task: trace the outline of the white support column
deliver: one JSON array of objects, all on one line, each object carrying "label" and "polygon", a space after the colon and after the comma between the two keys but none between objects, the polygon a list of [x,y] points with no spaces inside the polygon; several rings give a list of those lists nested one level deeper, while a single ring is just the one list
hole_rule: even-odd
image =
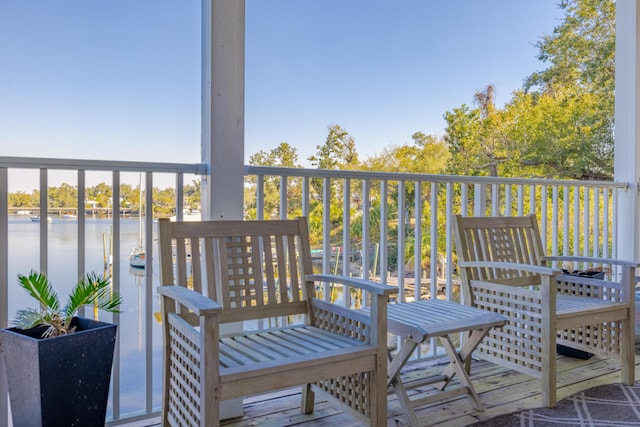
[{"label": "white support column", "polygon": [[639,111],[640,68],[638,62],[640,58],[638,50],[640,46],[638,35],[639,10],[637,0],[617,0],[616,5],[616,63],[615,114],[615,150],[614,177],[615,181],[629,183],[629,190],[620,192],[617,222],[617,254],[618,258],[640,261],[640,226],[638,188],[638,182],[640,178],[640,121],[638,117]]},{"label": "white support column", "polygon": [[[207,166],[207,173],[202,178],[202,219],[218,220],[243,219],[244,169],[244,122],[245,0],[202,0],[202,114],[201,159]],[[221,406],[221,419],[241,416],[243,412],[241,398],[223,402]],[[229,325],[222,332],[227,333],[242,331],[242,323]]]},{"label": "white support column", "polygon": [[244,147],[244,80],[245,0],[202,0],[202,162],[208,165],[207,174],[202,177],[202,219],[242,219],[243,213]]}]

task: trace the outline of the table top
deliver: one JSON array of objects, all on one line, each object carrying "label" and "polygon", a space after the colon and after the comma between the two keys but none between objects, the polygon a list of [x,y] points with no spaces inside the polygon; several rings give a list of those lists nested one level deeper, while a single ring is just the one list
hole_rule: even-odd
[{"label": "table top", "polygon": [[473,307],[453,302],[435,299],[431,299],[387,305],[388,317],[388,329],[392,334],[408,337],[420,343],[430,337],[442,336],[458,332],[462,332],[489,327],[502,326],[506,323],[506,318],[499,314]]}]

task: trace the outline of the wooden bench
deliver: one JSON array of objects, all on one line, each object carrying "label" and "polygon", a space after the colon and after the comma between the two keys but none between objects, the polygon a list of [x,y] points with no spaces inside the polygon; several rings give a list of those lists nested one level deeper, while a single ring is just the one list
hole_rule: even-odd
[{"label": "wooden bench", "polygon": [[[622,382],[633,386],[635,370],[634,328],[635,305],[634,292],[636,263],[610,259],[564,256],[545,256],[537,221],[534,215],[518,217],[456,217],[454,228],[463,295],[465,303],[504,315],[509,320],[502,329],[493,329],[478,348],[483,358],[541,379],[543,405],[549,407],[556,406],[556,343],[576,349],[620,358]],[[604,280],[565,274],[558,268],[552,268],[554,263],[561,268],[565,262],[580,269],[599,268],[606,276]]]},{"label": "wooden bench", "polygon": [[[396,288],[367,281],[345,277],[313,274],[307,222],[305,218],[294,220],[270,221],[231,221],[175,222],[159,219],[159,239],[162,285],[157,289],[161,297],[164,343],[163,400],[162,413],[163,425],[215,426],[219,424],[220,401],[298,385],[303,385],[301,408],[304,413],[313,412],[314,392],[319,391],[343,405],[360,420],[371,425],[382,426],[387,424],[387,358],[386,338],[387,300]],[[369,296],[370,316],[316,298],[315,284],[318,280],[360,288]],[[244,321],[245,332],[224,336],[220,332],[220,324]]]}]

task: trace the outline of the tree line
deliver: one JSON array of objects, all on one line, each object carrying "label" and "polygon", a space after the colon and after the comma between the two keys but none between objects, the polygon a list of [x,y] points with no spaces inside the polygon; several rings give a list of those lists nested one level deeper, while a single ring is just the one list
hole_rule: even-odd
[{"label": "tree line", "polygon": [[[78,188],[67,183],[62,183],[59,187],[52,186],[47,188],[48,208],[77,209]],[[85,208],[97,207],[102,208],[111,208],[113,204],[113,187],[103,182],[93,186],[85,187]],[[168,188],[162,189],[155,187],[152,189],[153,205],[152,209],[154,216],[169,216],[175,214],[176,198],[176,192],[174,188]],[[134,213],[144,209],[144,191],[143,189],[142,206],[140,204],[140,186],[128,184],[120,184],[120,207]],[[40,199],[40,191],[35,189],[30,193],[22,191],[8,193],[8,205],[13,208],[20,208],[27,210],[39,207]],[[183,195],[185,199],[185,207],[199,208],[201,201],[200,180],[193,180],[191,184],[184,184]]]}]

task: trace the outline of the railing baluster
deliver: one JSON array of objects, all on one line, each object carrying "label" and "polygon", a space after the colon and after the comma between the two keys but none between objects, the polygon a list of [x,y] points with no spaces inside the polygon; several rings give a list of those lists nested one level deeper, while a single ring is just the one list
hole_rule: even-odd
[{"label": "railing baluster", "polygon": [[460,184],[461,188],[461,213],[464,217],[468,215],[468,184],[466,183],[462,183]]},{"label": "railing baluster", "polygon": [[570,224],[569,220],[570,206],[570,194],[568,186],[564,186],[563,189],[563,243],[563,247],[562,254],[569,254],[569,247],[570,237],[569,228]]},{"label": "railing baluster", "polygon": [[437,298],[438,284],[437,270],[439,254],[438,253],[438,205],[438,184],[432,181],[431,186],[431,207],[430,230],[430,283],[430,298],[433,299]]},{"label": "railing baluster", "polygon": [[40,168],[40,220],[39,224],[40,242],[40,246],[39,251],[40,255],[39,264],[39,268],[41,273],[46,275],[48,271],[48,191],[48,171],[44,168]]},{"label": "railing baluster", "polygon": [[280,200],[279,204],[280,208],[279,213],[279,219],[287,219],[288,215],[288,204],[287,193],[288,185],[287,176],[280,176]]},{"label": "railing baluster", "polygon": [[78,259],[77,266],[77,272],[78,278],[82,277],[86,271],[86,238],[85,197],[85,188],[86,184],[85,177],[85,170],[77,170],[77,208],[76,212],[77,224],[77,255]]},{"label": "railing baluster", "polygon": [[387,259],[388,249],[386,244],[388,233],[388,199],[387,201],[388,183],[385,179],[380,182],[380,226],[379,255],[380,283],[387,284]]},{"label": "railing baluster", "polygon": [[453,264],[451,261],[453,258],[453,243],[452,239],[453,233],[452,225],[453,217],[453,183],[449,182],[446,185],[446,222],[445,227],[446,245],[445,249],[446,253],[445,259],[446,265],[445,273],[446,285],[446,300],[452,300],[452,290],[453,284],[452,280]]},{"label": "railing baluster", "polygon": [[[552,207],[552,222],[551,226],[552,230],[552,235],[551,239],[552,247],[552,255],[558,255],[558,223],[559,219],[558,214],[558,202],[559,198],[558,187],[554,185],[552,188]],[[553,265],[554,267],[558,264],[554,261]]]},{"label": "railing baluster", "polygon": [[[342,273],[346,276],[351,276],[351,265],[350,261],[351,249],[351,236],[350,232],[351,220],[350,212],[351,200],[351,179],[345,178],[343,185],[343,229],[342,252]],[[343,290],[344,305],[347,307],[351,307],[351,287],[344,285]],[[338,259],[336,259],[336,266],[338,263]]]},{"label": "railing baluster", "polygon": [[184,216],[184,177],[183,173],[177,173],[176,176],[176,221],[182,221]]},{"label": "railing baluster", "polygon": [[524,214],[524,186],[525,185],[522,184],[518,185],[518,192],[517,190],[518,196],[518,203],[517,212],[519,216],[525,215]]},{"label": "railing baluster", "polygon": [[599,257],[600,251],[600,229],[601,225],[600,220],[600,193],[598,189],[594,189],[593,202],[594,209],[593,214],[593,257]]},{"label": "railing baluster", "polygon": [[[111,257],[108,261],[108,266],[111,270],[111,277],[112,289],[116,292],[120,292],[120,265],[119,261],[121,232],[120,221],[120,172],[116,170],[112,172],[112,234],[113,236],[111,250]],[[120,407],[121,405],[121,383],[120,379],[121,375],[121,361],[119,356],[114,362],[113,369],[113,397],[112,401],[113,407],[113,417],[118,419],[121,415]],[[121,355],[122,344],[118,333],[116,341],[116,348],[117,354]],[[120,322],[121,316],[115,313],[114,318],[114,322],[120,324],[119,327],[122,328]]]},{"label": "railing baluster", "polygon": [[415,224],[414,231],[414,299],[419,300],[421,295],[421,291],[420,287],[422,274],[421,266],[422,262],[421,244],[422,240],[422,183],[418,181],[415,184],[415,196],[414,219]]},{"label": "railing baluster", "polygon": [[491,185],[492,199],[492,216],[496,216],[500,215],[500,205],[499,192],[499,188],[498,184],[493,184]]},{"label": "railing baluster", "polygon": [[610,217],[609,212],[609,198],[610,194],[608,189],[604,188],[603,190],[603,232],[602,255],[603,258],[609,258],[609,239],[610,237],[609,228],[611,224],[609,220]]},{"label": "railing baluster", "polygon": [[145,360],[146,370],[145,374],[146,396],[146,408],[147,413],[153,412],[153,355],[151,349],[153,349],[153,334],[151,332],[153,325],[153,296],[154,292],[153,279],[153,265],[152,261],[154,257],[153,244],[153,172],[147,171],[145,175],[145,219],[144,223],[145,227],[145,300]]},{"label": "railing baluster", "polygon": [[591,210],[590,201],[590,192],[589,187],[584,186],[583,189],[584,200],[583,219],[583,256],[588,257],[590,249],[589,241],[590,227],[590,208]]},{"label": "railing baluster", "polygon": [[[322,204],[323,202],[323,236],[322,249],[323,247],[322,258],[323,262],[322,271],[325,275],[330,273],[331,248],[330,233],[330,230],[329,224],[331,223],[330,218],[331,185],[332,183],[329,177],[324,177],[322,181],[323,197]],[[329,283],[325,282],[323,284],[323,296],[326,301],[329,301],[331,297]]]},{"label": "railing baluster", "polygon": [[[8,325],[8,289],[9,271],[8,259],[9,253],[8,230],[8,215],[0,215],[0,328],[6,328]],[[8,414],[9,410],[8,399],[8,390],[6,373],[2,356],[0,359],[0,425],[8,425]],[[8,212],[8,169],[5,167],[0,167],[0,212]]]},{"label": "railing baluster", "polygon": [[512,214],[512,187],[510,184],[506,184],[505,187],[505,211],[504,215],[507,216],[511,216]]},{"label": "railing baluster", "polygon": [[264,191],[264,175],[258,175],[257,179],[256,194],[256,219],[260,220],[264,219],[265,208]]},{"label": "railing baluster", "polygon": [[397,259],[398,301],[403,303],[405,300],[405,253],[404,248],[406,244],[406,225],[405,221],[407,212],[405,192],[406,190],[405,181],[398,181],[398,185],[397,189],[398,193],[398,236]]}]

